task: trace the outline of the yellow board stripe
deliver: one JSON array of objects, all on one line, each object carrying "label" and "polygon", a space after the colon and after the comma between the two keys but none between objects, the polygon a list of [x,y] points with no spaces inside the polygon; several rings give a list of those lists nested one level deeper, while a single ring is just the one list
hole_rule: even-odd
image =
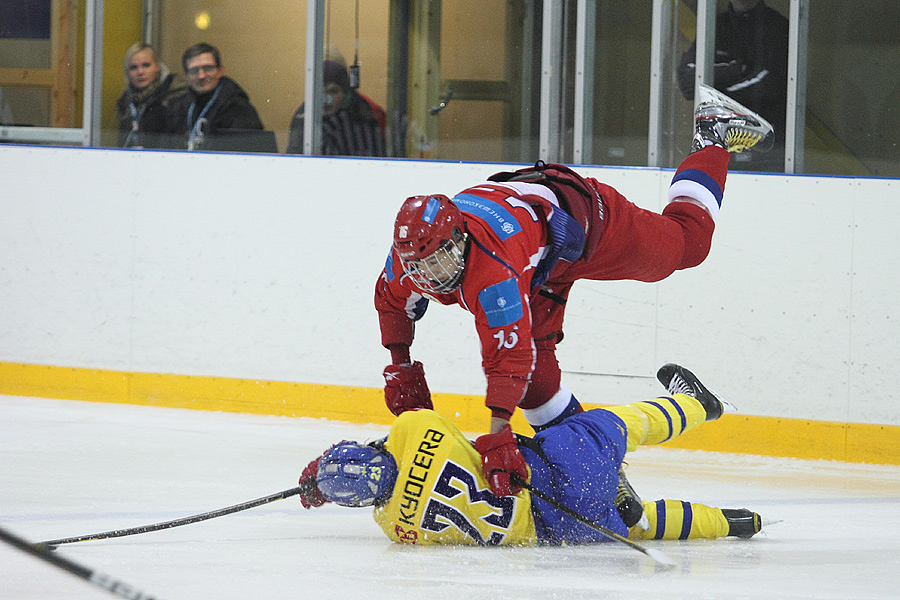
[{"label": "yellow board stripe", "polygon": [[[73,400],[297,417],[323,418],[356,423],[390,424],[394,418],[385,407],[381,389],[360,387],[212,377],[145,373],[0,362],[0,394]],[[820,459],[879,464],[900,464],[900,426],[846,423],[727,414],[717,421],[705,424],[667,442],[667,447],[811,459]],[[448,417],[462,431],[483,432],[489,418],[481,397],[453,394],[433,394],[435,409]],[[518,412],[512,424],[518,432],[531,432],[530,428]]]}]

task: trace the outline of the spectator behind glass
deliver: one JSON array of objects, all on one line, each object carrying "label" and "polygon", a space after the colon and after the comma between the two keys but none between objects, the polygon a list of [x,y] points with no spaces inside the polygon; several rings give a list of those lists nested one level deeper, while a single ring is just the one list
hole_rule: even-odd
[{"label": "spectator behind glass", "polygon": [[[784,172],[784,165],[787,83],[788,36],[788,20],[761,0],[731,0],[728,9],[716,17],[714,72],[714,87],[759,114],[773,125],[775,132],[775,144],[772,150],[764,154],[748,153],[735,154],[732,159],[732,169],[740,170]],[[677,74],[678,84],[686,99],[694,99],[696,42],[682,55]]]},{"label": "spectator behind glass", "polygon": [[126,52],[124,60],[124,76],[126,88],[116,103],[116,114],[119,124],[118,147],[152,148],[162,146],[162,136],[166,126],[166,110],[170,103],[187,92],[185,82],[170,72],[167,66],[159,61],[155,49],[149,44],[135,43]]},{"label": "spectator behind glass", "polygon": [[[327,60],[323,63],[324,99],[322,126],[322,146],[319,153],[323,155],[381,157],[386,156],[383,120],[379,120],[378,115],[384,116],[384,110],[351,88],[347,68],[335,61]],[[287,153],[299,154],[303,151],[304,111],[305,103],[297,109],[291,120]]]},{"label": "spectator behind glass", "polygon": [[206,43],[199,43],[187,49],[183,54],[182,64],[188,80],[189,93],[173,105],[168,117],[167,129],[183,138],[179,147],[195,150],[202,149],[206,138],[213,137],[222,130],[260,130],[264,128],[256,110],[250,102],[247,94],[235,81],[225,75],[221,63],[219,49]]}]

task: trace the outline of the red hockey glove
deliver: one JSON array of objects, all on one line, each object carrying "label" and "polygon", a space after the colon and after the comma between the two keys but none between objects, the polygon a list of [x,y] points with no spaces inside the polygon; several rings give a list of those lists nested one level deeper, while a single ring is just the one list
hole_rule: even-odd
[{"label": "red hockey glove", "polygon": [[483,435],[477,438],[474,444],[477,451],[481,454],[483,470],[493,494],[497,496],[505,496],[517,494],[522,488],[518,485],[511,485],[511,478],[514,474],[523,481],[527,481],[528,476],[527,463],[519,450],[516,438],[509,424],[496,433]]},{"label": "red hockey glove", "polygon": [[321,493],[316,484],[316,479],[320,457],[309,463],[302,473],[298,482],[301,489],[299,496],[301,503],[305,509],[309,509],[321,506],[328,502]]},{"label": "red hockey glove", "polygon": [[384,389],[386,405],[396,417],[408,410],[423,409],[433,409],[430,393],[425,378],[422,362],[416,361],[410,364],[390,365],[385,368],[383,373],[386,383]]},{"label": "red hockey glove", "polygon": [[298,483],[301,490],[299,496],[302,505],[307,509],[319,507],[328,502],[317,487],[316,479],[319,463],[326,453],[332,449],[336,444],[330,447],[321,455],[309,463],[303,471],[299,479]]}]

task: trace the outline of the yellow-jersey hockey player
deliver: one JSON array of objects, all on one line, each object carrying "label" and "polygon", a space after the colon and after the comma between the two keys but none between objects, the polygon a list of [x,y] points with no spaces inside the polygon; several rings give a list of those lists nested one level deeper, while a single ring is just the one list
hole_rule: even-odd
[{"label": "yellow-jersey hockey player", "polygon": [[[392,426],[388,437],[366,445],[350,442],[338,443],[308,465],[300,479],[302,503],[308,508],[332,501],[344,506],[374,506],[373,517],[392,542],[417,544],[525,545],[599,542],[608,539],[602,532],[581,523],[523,489],[515,495],[494,496],[483,472],[480,455],[471,442],[446,418],[428,409],[403,412]],[[723,413],[730,406],[704,387],[690,371],[672,364],[663,366],[657,376],[671,394],[653,400],[578,413],[530,438],[519,437],[519,449],[527,461],[531,485],[570,509],[619,534],[635,539],[684,539],[732,536],[751,537],[762,528],[760,516],[746,509],[724,510],[699,504],[672,500],[641,503],[624,477],[621,467],[624,454],[640,445],[661,443]]]}]

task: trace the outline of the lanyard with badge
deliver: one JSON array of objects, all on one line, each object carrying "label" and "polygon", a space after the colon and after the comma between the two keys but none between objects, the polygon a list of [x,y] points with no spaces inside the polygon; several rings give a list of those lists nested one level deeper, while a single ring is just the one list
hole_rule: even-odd
[{"label": "lanyard with badge", "polygon": [[132,125],[131,130],[124,144],[124,147],[129,147],[142,148],[138,133],[139,127],[139,122],[142,117],[144,112],[147,107],[147,103],[144,103],[139,112],[137,109],[133,101],[129,103],[129,107],[132,118]]},{"label": "lanyard with badge", "polygon": [[190,129],[190,133],[188,141],[188,151],[199,149],[202,144],[204,136],[202,129],[203,123],[209,122],[205,118],[206,113],[215,102],[221,89],[221,84],[217,88],[198,116],[196,121],[193,121],[193,116],[196,106],[196,102],[192,103],[189,109],[187,119],[188,125]]}]

